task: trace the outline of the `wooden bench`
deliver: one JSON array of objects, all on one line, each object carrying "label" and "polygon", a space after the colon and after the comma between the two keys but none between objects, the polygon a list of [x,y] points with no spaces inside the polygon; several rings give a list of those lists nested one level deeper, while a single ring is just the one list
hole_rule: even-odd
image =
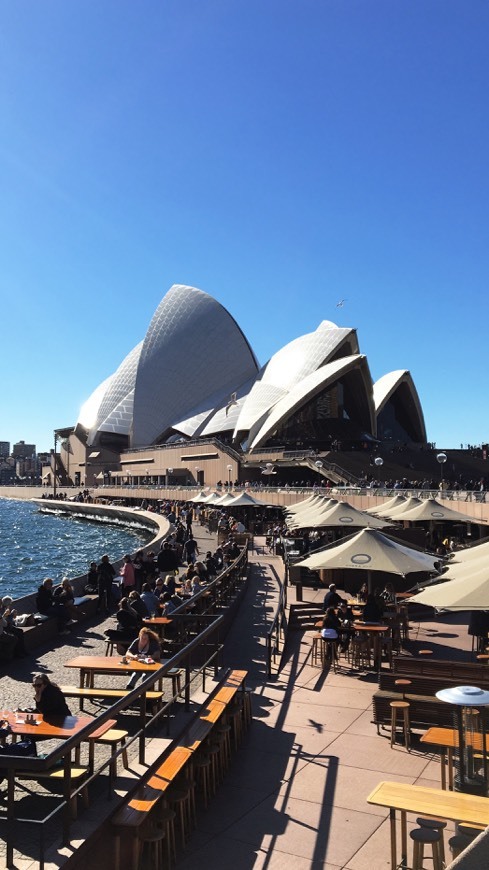
[{"label": "wooden bench", "polygon": [[457,680],[459,684],[467,684],[478,685],[482,680],[487,686],[489,677],[489,669],[486,664],[480,664],[472,662],[458,662],[434,659],[430,657],[422,658],[407,656],[394,656],[392,663],[392,672],[399,676],[423,675],[428,677],[445,678]]},{"label": "wooden bench", "polygon": [[[382,671],[379,678],[379,689],[392,692],[403,691],[398,687],[395,684],[398,679],[409,679],[411,684],[403,689],[406,692],[419,695],[434,696],[440,689],[456,687],[460,685],[460,679],[447,677],[442,675],[434,677],[409,673],[401,676],[392,672]],[[486,678],[481,685],[481,680],[476,683],[482,688],[489,689],[489,672]]]},{"label": "wooden bench", "polygon": [[247,675],[246,671],[233,670],[227,673],[201,707],[195,718],[190,724],[165,752],[162,760],[157,762],[129,797],[123,807],[116,812],[111,821],[115,829],[114,868],[118,870],[120,863],[121,836],[124,829],[132,832],[132,865],[135,870],[138,866],[140,847],[139,831],[149,814],[157,805],[176,778],[191,762],[193,757],[238,692],[242,689]]},{"label": "wooden bench", "polygon": [[[440,726],[453,727],[453,711],[450,705],[430,695],[417,695],[406,691],[403,698],[410,703],[410,723],[416,727]],[[376,725],[379,734],[379,727],[390,723],[391,719],[390,701],[399,700],[399,692],[379,690],[373,694],[373,721]]]},{"label": "wooden bench", "polygon": [[[15,772],[16,779],[46,782],[56,793],[64,795],[65,799],[70,801],[70,806],[72,817],[77,819],[77,811],[76,798],[65,792],[65,773],[63,767],[58,767],[52,770],[38,771],[19,770]],[[89,768],[81,766],[70,766],[70,782],[72,786],[77,787],[80,782],[89,774]],[[89,807],[88,790],[87,786],[84,786],[81,792],[85,809]]]},{"label": "wooden bench", "polygon": [[[70,685],[68,686],[60,686],[60,688],[66,698],[77,698],[80,703],[80,710],[84,709],[83,705],[85,700],[99,699],[116,701],[129,695],[131,690],[106,688],[102,687],[94,688],[82,688]],[[162,691],[146,691],[146,700],[154,704],[161,704],[164,694]]]}]

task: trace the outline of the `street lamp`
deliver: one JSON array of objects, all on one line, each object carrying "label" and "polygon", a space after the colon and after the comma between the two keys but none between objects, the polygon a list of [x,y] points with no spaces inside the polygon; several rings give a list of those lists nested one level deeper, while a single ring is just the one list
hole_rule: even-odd
[{"label": "street lamp", "polygon": [[170,486],[170,478],[173,473],[173,468],[171,467],[166,469],[166,485],[167,487]]},{"label": "street lamp", "polygon": [[228,477],[228,481],[229,489],[231,486],[231,474],[233,466],[229,464],[230,465],[227,465]]},{"label": "street lamp", "polygon": [[195,469],[196,483],[199,484],[199,477],[200,467],[196,465]]},{"label": "street lamp", "polygon": [[378,467],[379,467],[383,466],[384,462],[383,458],[381,457],[375,457],[374,460],[374,464]]},{"label": "street lamp", "polygon": [[446,453],[442,452],[441,452],[436,455],[437,462],[440,464],[440,479],[442,482],[443,478],[443,466],[446,462],[447,461],[447,457]]},{"label": "street lamp", "polygon": [[319,482],[319,486],[323,485],[322,484],[322,479],[321,470],[323,467],[323,463],[321,460],[317,460],[314,464],[318,471]]}]

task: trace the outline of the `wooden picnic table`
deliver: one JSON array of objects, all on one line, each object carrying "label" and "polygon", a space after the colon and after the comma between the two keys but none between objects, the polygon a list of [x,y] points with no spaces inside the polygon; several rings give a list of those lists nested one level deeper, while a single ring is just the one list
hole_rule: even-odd
[{"label": "wooden picnic table", "polygon": [[143,618],[143,625],[154,630],[156,630],[162,639],[165,637],[165,628],[173,622],[169,617],[163,616],[156,616],[154,617],[149,617]]},{"label": "wooden picnic table", "polygon": [[400,811],[401,823],[401,867],[407,867],[407,831],[406,816],[408,812],[416,815],[434,817],[471,825],[489,825],[489,798],[401,783],[382,781],[372,792],[367,799],[367,803],[388,808],[390,816],[391,842],[391,870],[398,868],[397,855],[396,812]]},{"label": "wooden picnic table", "polygon": [[[65,739],[76,734],[93,721],[93,716],[82,716],[50,717],[46,720],[41,713],[34,713],[3,711],[0,714],[0,719],[7,720],[14,737],[24,736],[40,739]],[[30,715],[34,716],[35,722],[31,724],[26,721],[26,717]]]},{"label": "wooden picnic table", "polygon": [[158,662],[148,663],[144,661],[133,659],[124,661],[120,656],[100,656],[80,655],[64,663],[64,667],[78,669],[80,673],[80,688],[93,688],[94,682],[94,677],[96,674],[109,675],[119,675],[126,676],[134,672],[144,673],[151,672],[157,672],[162,666],[164,662]]},{"label": "wooden picnic table", "polygon": [[[453,791],[453,760],[454,750],[458,749],[459,743],[458,736],[458,732],[454,729],[438,727],[431,727],[420,737],[420,742],[434,745],[440,748],[441,778],[441,785],[442,789],[446,789],[446,763],[448,759],[448,788]],[[482,740],[480,739],[473,742],[469,736],[467,736],[467,742],[480,752],[482,749]],[[489,735],[486,735],[486,752],[489,752]]]}]

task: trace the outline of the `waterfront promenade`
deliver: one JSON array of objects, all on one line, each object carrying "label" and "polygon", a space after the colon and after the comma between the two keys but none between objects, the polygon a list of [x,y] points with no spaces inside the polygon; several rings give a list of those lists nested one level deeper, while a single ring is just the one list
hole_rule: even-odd
[{"label": "waterfront promenade", "polygon": [[[283,576],[283,560],[265,551],[264,539],[258,538],[250,555],[250,585],[225,644],[223,664],[249,670],[248,686],[253,689],[253,725],[235,756],[225,780],[207,811],[199,810],[196,829],[184,853],[179,853],[178,870],[197,870],[211,865],[219,870],[261,868],[305,870],[384,870],[390,866],[388,810],[367,805],[366,798],[382,779],[439,788],[439,757],[421,749],[416,741],[410,755],[401,745],[391,750],[387,731],[379,737],[372,722],[371,701],[376,685],[375,674],[342,670],[336,674],[324,672],[310,663],[311,632],[290,631],[284,667],[277,678],[266,678],[266,633],[277,604],[279,579]],[[93,621],[53,650],[40,650],[37,659],[14,662],[2,679],[3,702],[6,707],[30,702],[32,670],[45,669],[59,682],[67,682],[64,661],[73,653],[103,652],[103,630],[109,624]],[[112,847],[109,825],[98,842],[89,839],[95,825],[115,807],[105,796],[96,798],[74,826],[72,849],[51,849],[46,867],[79,870],[89,858],[93,867],[111,866]],[[437,656],[456,646],[468,657],[469,645],[464,618],[449,616],[435,623],[415,623],[410,650],[415,653],[420,646],[433,648]],[[143,772],[131,755],[130,771],[119,778],[119,792]],[[16,867],[26,870],[37,866],[27,839],[25,857],[16,859]],[[164,735],[151,741],[146,761],[151,762],[168,742]],[[194,526],[201,550],[216,543],[205,529]],[[325,590],[305,589],[305,599],[321,604]],[[291,589],[289,603],[295,599]]]}]

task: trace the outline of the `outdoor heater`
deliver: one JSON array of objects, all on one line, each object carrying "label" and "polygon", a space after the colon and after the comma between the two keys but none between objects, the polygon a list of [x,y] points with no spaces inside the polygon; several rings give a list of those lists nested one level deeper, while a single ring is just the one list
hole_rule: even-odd
[{"label": "outdoor heater", "polygon": [[457,748],[455,766],[454,788],[458,791],[481,796],[487,796],[489,792],[489,783],[488,722],[489,692],[473,686],[461,686],[437,691],[436,697],[454,706],[454,727],[457,734]]}]

